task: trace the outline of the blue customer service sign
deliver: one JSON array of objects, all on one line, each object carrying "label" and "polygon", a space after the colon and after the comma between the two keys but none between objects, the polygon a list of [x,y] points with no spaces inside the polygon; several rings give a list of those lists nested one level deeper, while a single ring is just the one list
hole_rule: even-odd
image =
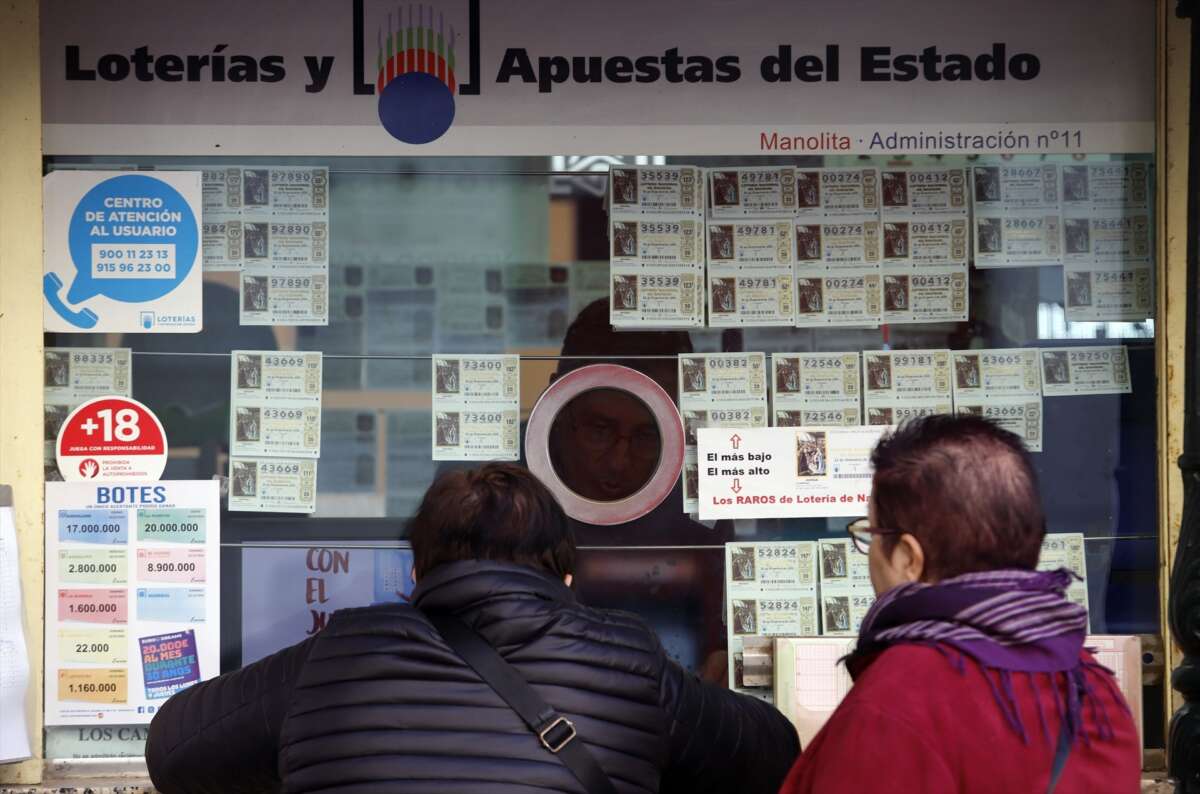
[{"label": "blue customer service sign", "polygon": [[199,172],[126,173],[73,171],[55,171],[44,177],[44,330],[54,332],[108,332],[183,333],[200,331],[202,325],[200,247],[201,184]]}]

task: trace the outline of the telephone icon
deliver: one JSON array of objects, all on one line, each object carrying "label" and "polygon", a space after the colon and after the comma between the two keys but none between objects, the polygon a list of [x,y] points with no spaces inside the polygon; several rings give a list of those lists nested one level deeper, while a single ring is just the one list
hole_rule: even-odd
[{"label": "telephone icon", "polygon": [[58,315],[71,324],[83,329],[93,328],[98,322],[99,318],[89,307],[81,310],[74,310],[68,307],[60,297],[60,293],[63,289],[63,283],[56,273],[46,273],[43,280],[43,291],[46,299],[50,306]]}]

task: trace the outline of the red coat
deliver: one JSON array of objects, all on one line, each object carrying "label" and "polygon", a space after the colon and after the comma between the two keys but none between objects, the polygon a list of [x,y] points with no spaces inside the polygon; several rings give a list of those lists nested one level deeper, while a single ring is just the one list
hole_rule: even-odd
[{"label": "red coat", "polygon": [[[980,667],[967,657],[962,673],[937,649],[916,645],[896,645],[882,652],[861,674],[834,714],[797,760],[779,794],[836,794],[854,792],[895,792],[995,794],[1040,794],[1047,789],[1060,722],[1047,676],[1035,674],[1036,696],[1026,674],[1013,674],[1012,682],[1028,738],[1027,745],[1005,720]],[[1091,740],[1090,746],[1080,739],[1073,747],[1054,794],[1139,792],[1142,751],[1134,722],[1107,672],[1087,669],[1088,681],[1105,708],[1115,736],[1103,741],[1096,736],[1097,716],[1090,707],[1084,707],[1084,724]],[[1049,739],[1043,734],[1035,698],[1041,698]]]}]

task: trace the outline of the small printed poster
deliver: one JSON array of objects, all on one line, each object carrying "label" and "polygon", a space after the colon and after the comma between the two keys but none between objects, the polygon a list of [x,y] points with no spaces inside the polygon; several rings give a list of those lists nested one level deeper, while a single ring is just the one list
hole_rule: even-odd
[{"label": "small printed poster", "polygon": [[147,724],[167,698],[197,682],[220,674],[220,578],[219,483],[215,481],[167,481],[140,483],[51,482],[46,484],[46,569],[45,716],[47,725],[94,725],[98,719],[116,725]]},{"label": "small printed poster", "polygon": [[698,430],[699,512],[700,519],[864,516],[869,502],[872,473],[869,457],[887,427],[841,426],[723,429],[705,428]]},{"label": "small printed poster", "polygon": [[199,173],[173,171],[118,173],[111,171],[54,170],[43,177],[44,226],[43,330],[54,333],[197,333],[202,328],[201,182]]},{"label": "small printed poster", "polygon": [[193,629],[165,634],[139,638],[140,654],[145,695],[148,700],[163,700],[201,680],[195,634]]}]

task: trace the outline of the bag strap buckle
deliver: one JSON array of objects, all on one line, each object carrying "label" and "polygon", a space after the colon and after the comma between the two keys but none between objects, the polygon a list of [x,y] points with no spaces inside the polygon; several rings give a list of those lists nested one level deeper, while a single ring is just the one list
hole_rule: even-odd
[{"label": "bag strap buckle", "polygon": [[577,736],[574,724],[563,716],[559,716],[538,732],[538,737],[543,746],[552,753],[557,754]]}]

